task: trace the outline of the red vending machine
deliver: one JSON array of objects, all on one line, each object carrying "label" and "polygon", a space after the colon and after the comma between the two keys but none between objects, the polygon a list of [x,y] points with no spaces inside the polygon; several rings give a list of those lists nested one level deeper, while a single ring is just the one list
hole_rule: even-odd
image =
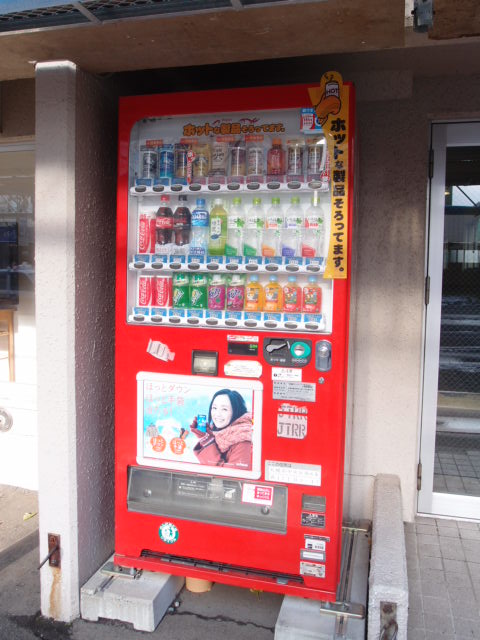
[{"label": "red vending machine", "polygon": [[353,178],[354,89],[335,72],[328,72],[315,87],[305,85],[132,97],[120,100],[116,338],[116,564],[317,599],[334,600],[341,566],[342,513]]}]

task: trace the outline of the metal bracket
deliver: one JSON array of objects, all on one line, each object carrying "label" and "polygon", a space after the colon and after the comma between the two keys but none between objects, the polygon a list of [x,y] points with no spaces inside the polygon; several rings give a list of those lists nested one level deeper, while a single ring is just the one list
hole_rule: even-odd
[{"label": "metal bracket", "polygon": [[108,561],[101,569],[101,573],[108,576],[113,577],[123,577],[132,579],[136,579],[141,576],[142,570],[138,569],[116,565],[112,561]]},{"label": "metal bracket", "polygon": [[381,627],[380,640],[393,640],[397,638],[398,626],[396,619],[397,606],[395,603],[387,602],[380,602],[380,623]]},{"label": "metal bracket", "polygon": [[362,605],[357,603],[343,602],[322,602],[320,605],[320,611],[323,613],[330,613],[339,616],[361,619],[365,619],[365,607]]},{"label": "metal bracket", "polygon": [[48,533],[48,554],[43,560],[40,564],[37,569],[41,569],[48,560],[50,566],[58,568],[62,567],[61,566],[61,557],[60,538],[60,534],[54,534]]}]

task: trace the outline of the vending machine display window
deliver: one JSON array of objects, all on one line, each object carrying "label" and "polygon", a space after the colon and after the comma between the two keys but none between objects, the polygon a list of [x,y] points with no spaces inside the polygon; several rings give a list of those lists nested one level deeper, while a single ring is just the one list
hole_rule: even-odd
[{"label": "vending machine display window", "polygon": [[134,324],[160,324],[167,326],[243,327],[273,330],[291,330],[330,333],[332,324],[333,287],[331,281],[323,278],[329,248],[331,210],[330,181],[331,167],[322,126],[312,124],[310,110],[298,109],[143,118],[132,126],[129,147],[129,201],[127,322]]}]

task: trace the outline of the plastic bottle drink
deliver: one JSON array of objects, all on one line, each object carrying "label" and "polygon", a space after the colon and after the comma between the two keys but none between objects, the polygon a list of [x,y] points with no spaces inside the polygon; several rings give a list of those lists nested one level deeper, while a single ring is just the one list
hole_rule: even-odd
[{"label": "plastic bottle drink", "polygon": [[281,234],[284,224],[284,218],[279,197],[273,197],[271,206],[267,211],[265,217],[265,221],[262,244],[262,256],[277,256],[281,254],[280,242],[281,238]]},{"label": "plastic bottle drink", "polygon": [[304,228],[301,247],[301,256],[308,257],[323,256],[324,238],[324,223],[325,213],[320,204],[320,200],[317,193],[312,197],[311,204],[305,213]]},{"label": "plastic bottle drink", "polygon": [[235,197],[232,201],[232,206],[227,217],[227,235],[225,253],[228,256],[237,256],[242,255],[243,245],[243,234],[245,223],[245,213],[241,203],[241,198]]},{"label": "plastic bottle drink", "polygon": [[264,224],[264,214],[260,198],[254,198],[252,206],[248,212],[246,218],[245,229],[243,243],[243,254],[246,256],[260,256]]},{"label": "plastic bottle drink", "polygon": [[302,294],[300,286],[298,285],[296,276],[289,276],[287,284],[284,285],[283,290],[283,305],[284,311],[289,313],[296,312],[300,312],[302,307]]},{"label": "plastic bottle drink", "polygon": [[226,292],[226,288],[225,277],[221,274],[214,274],[210,279],[208,286],[208,309],[215,310],[225,310]]},{"label": "plastic bottle drink", "polygon": [[303,213],[300,204],[300,199],[297,195],[291,198],[291,204],[285,214],[285,220],[281,238],[281,255],[287,257],[299,256],[300,254],[301,236],[303,224]]},{"label": "plastic bottle drink", "polygon": [[190,241],[189,254],[196,257],[200,260],[204,260],[207,254],[209,234],[209,214],[206,206],[205,199],[199,197],[196,201],[196,206],[191,215],[191,236]]},{"label": "plastic bottle drink", "polygon": [[230,146],[229,163],[229,175],[233,181],[243,182],[246,172],[246,149],[244,139],[238,139]]},{"label": "plastic bottle drink", "polygon": [[213,203],[213,207],[210,213],[209,228],[209,233],[208,252],[210,255],[217,256],[225,255],[225,249],[227,233],[227,212],[223,204],[223,200],[220,198],[216,198]]},{"label": "plastic bottle drink", "polygon": [[263,288],[259,281],[258,275],[252,274],[245,286],[245,302],[244,307],[245,311],[262,311],[263,307]]},{"label": "plastic bottle drink", "polygon": [[242,311],[244,307],[245,295],[245,284],[244,277],[238,274],[234,274],[227,280],[226,301],[226,308],[230,311]]},{"label": "plastic bottle drink", "polygon": [[284,176],[285,172],[285,157],[284,150],[282,146],[282,141],[279,137],[272,140],[272,146],[269,150],[267,156],[267,174],[269,179],[273,178],[274,180],[278,180]]},{"label": "plastic bottle drink", "polygon": [[156,213],[156,232],[155,253],[165,253],[166,246],[172,242],[173,230],[173,213],[169,203],[171,198],[167,195],[161,195],[161,203],[159,208]]},{"label": "plastic bottle drink", "polygon": [[189,307],[190,303],[189,286],[189,278],[188,274],[182,273],[175,273],[173,277],[172,302],[172,306],[175,308],[184,308]]},{"label": "plastic bottle drink", "polygon": [[281,311],[283,307],[282,300],[282,289],[278,281],[278,277],[275,275],[271,275],[268,283],[264,287],[264,311],[269,312],[276,312]]},{"label": "plastic bottle drink", "polygon": [[322,299],[322,288],[318,285],[316,276],[309,276],[307,284],[303,287],[302,298],[302,311],[305,313],[314,313],[316,314],[321,313]]},{"label": "plastic bottle drink", "polygon": [[207,274],[195,274],[191,276],[190,283],[190,304],[191,308],[200,309],[207,309]]},{"label": "plastic bottle drink", "polygon": [[187,203],[188,199],[187,195],[180,195],[178,205],[173,214],[173,222],[174,242],[176,246],[182,247],[189,244],[190,240],[191,220],[191,213]]}]

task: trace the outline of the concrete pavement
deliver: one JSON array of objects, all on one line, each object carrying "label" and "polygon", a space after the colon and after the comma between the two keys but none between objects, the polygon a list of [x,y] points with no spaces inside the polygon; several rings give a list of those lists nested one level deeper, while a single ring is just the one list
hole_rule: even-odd
[{"label": "concrete pavement", "polygon": [[39,613],[40,597],[38,534],[36,529],[38,521],[36,516],[23,521],[24,513],[36,513],[36,493],[0,484],[0,640],[111,640],[161,640],[226,640],[273,640],[275,626],[283,596],[264,592],[258,593],[219,584],[215,584],[210,592],[205,594],[193,594],[184,589],[178,598],[180,605],[173,614],[167,614],[153,633],[135,631],[131,625],[113,621],[90,622],[79,619],[70,624],[59,623],[44,619]]}]

